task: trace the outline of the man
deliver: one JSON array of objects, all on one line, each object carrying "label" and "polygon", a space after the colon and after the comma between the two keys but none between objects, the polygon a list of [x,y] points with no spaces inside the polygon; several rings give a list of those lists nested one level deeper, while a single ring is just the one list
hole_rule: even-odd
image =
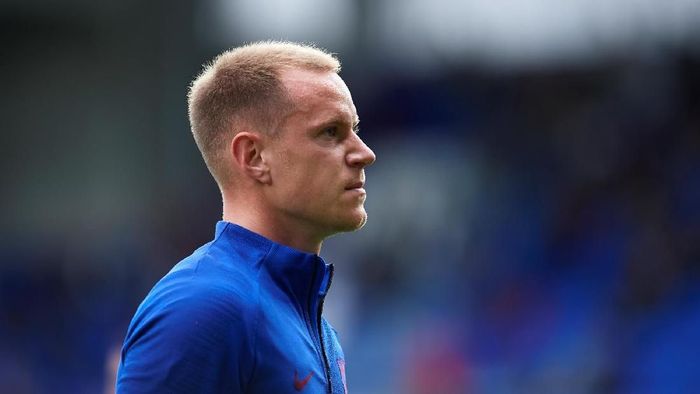
[{"label": "man", "polygon": [[324,298],[332,280],[333,268],[318,256],[324,239],[336,233],[359,229],[366,222],[364,179],[364,168],[375,161],[375,155],[356,134],[359,120],[349,90],[338,74],[340,67],[337,58],[311,46],[282,42],[261,42],[229,50],[216,58],[192,84],[189,95],[190,124],[197,144],[210,171],[221,190],[223,201],[223,220],[216,225],[215,238],[176,265],[150,292],[133,317],[122,350],[117,382],[117,393],[191,392],[214,393],[346,393],[344,357],[334,330],[321,316]]}]

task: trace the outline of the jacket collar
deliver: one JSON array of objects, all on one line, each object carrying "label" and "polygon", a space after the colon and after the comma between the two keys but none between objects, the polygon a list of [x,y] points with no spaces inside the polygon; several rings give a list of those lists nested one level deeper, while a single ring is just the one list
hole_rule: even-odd
[{"label": "jacket collar", "polygon": [[332,279],[333,265],[327,263],[318,255],[300,251],[291,247],[277,243],[234,223],[219,221],[216,226],[215,239],[223,238],[242,255],[256,255],[262,257],[254,259],[260,262],[279,287],[298,298],[302,305],[308,303],[309,308],[315,308],[316,299],[325,297]]}]

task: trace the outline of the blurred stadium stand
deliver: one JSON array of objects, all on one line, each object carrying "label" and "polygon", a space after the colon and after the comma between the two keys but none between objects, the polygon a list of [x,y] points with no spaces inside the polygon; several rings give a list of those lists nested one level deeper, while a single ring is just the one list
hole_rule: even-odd
[{"label": "blurred stadium stand", "polygon": [[0,165],[0,393],[91,393],[110,390],[115,351],[140,300],[163,273],[211,236],[220,214],[219,196],[189,134],[185,102],[186,87],[205,61],[225,48],[253,40],[272,38],[315,42],[339,54],[362,121],[360,133],[379,156],[367,175],[369,222],[363,231],[328,239],[322,254],[338,268],[325,312],[341,334],[346,354],[349,391],[356,393],[481,393],[700,392],[700,99],[700,2],[696,0],[554,1],[360,0],[118,2],[1,0],[0,35],[4,44],[0,64]]}]

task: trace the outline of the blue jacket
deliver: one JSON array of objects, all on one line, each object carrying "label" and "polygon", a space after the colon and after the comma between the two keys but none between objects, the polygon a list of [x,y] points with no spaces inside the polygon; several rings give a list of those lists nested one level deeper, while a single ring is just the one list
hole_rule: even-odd
[{"label": "blue jacket", "polygon": [[217,222],[215,239],[201,247],[179,263],[157,283],[139,307],[130,324],[122,350],[117,380],[117,393],[345,393],[344,357],[334,329],[322,317],[323,301],[332,279],[333,266],[325,264],[319,256],[302,252],[276,243],[233,223]]}]

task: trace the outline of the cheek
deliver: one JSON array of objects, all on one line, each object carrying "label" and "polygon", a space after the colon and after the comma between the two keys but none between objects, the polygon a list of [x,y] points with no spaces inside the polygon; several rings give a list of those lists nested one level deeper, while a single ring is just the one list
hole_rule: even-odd
[{"label": "cheek", "polygon": [[338,198],[338,189],[342,188],[343,164],[342,152],[332,149],[321,149],[316,146],[307,145],[295,150],[287,149],[281,152],[276,163],[277,167],[274,176],[276,200],[281,204],[293,210],[314,211],[330,209]]},{"label": "cheek", "polygon": [[281,197],[297,200],[306,200],[308,204],[310,199],[318,199],[318,194],[324,181],[323,171],[318,165],[319,160],[309,157],[304,157],[295,153],[289,152],[286,159],[278,172],[277,177]]}]

